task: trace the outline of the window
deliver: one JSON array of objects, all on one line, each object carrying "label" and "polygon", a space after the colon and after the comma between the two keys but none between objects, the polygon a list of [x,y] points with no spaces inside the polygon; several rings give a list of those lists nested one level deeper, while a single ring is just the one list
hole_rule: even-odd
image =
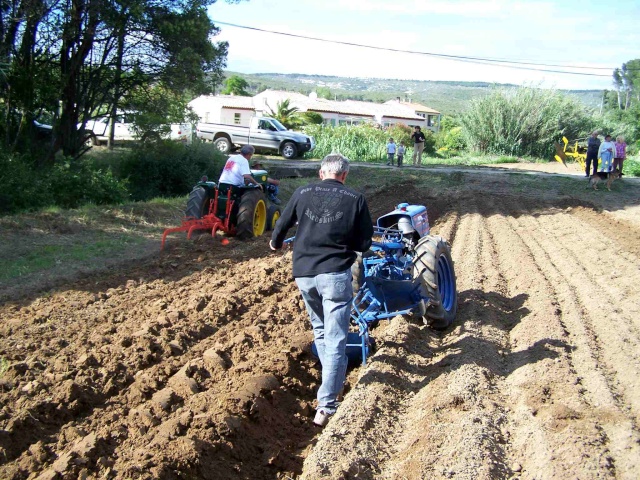
[{"label": "window", "polygon": [[241,113],[234,113],[234,124],[239,125],[241,124]]},{"label": "window", "polygon": [[427,117],[426,113],[418,112],[416,112],[417,115],[423,118],[426,118]]}]

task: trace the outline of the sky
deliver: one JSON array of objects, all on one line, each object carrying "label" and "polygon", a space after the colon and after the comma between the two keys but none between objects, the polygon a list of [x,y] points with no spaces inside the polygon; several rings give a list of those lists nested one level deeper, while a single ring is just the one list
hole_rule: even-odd
[{"label": "sky", "polygon": [[[547,1],[467,0],[244,0],[234,4],[219,0],[209,8],[209,16],[221,32],[212,40],[229,42],[227,70],[245,73],[296,73],[366,78],[386,78],[424,80],[477,81],[567,89],[612,89],[612,70],[633,58],[640,58],[640,0],[619,0],[615,2],[584,0]],[[225,22],[273,31],[387,48],[451,55],[561,65],[548,67],[528,65],[533,68],[598,74],[603,76],[562,74],[492,66],[414,54],[383,51],[289,37],[223,25],[216,22]],[[591,67],[587,69],[570,69],[565,66]]]}]

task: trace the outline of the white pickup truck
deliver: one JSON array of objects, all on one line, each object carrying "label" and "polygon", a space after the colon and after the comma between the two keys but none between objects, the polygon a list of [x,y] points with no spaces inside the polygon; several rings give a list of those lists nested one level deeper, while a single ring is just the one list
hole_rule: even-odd
[{"label": "white pickup truck", "polygon": [[[87,143],[94,145],[100,145],[101,142],[107,142],[109,134],[109,117],[100,117],[87,123],[84,128],[87,133]],[[133,120],[129,114],[118,114],[114,120],[114,140],[118,141],[123,140],[138,140],[133,124]],[[190,124],[170,124],[171,129],[170,132],[166,137],[168,139],[190,143],[192,139],[192,128]],[[77,128],[81,128],[80,124]]]},{"label": "white pickup truck", "polygon": [[221,152],[227,153],[236,147],[250,144],[257,148],[261,148],[275,150],[285,158],[290,159],[300,156],[306,152],[312,151],[315,147],[315,139],[302,133],[288,130],[276,119],[268,117],[252,117],[249,127],[244,126],[209,123],[198,123],[196,129],[196,136],[201,139],[213,142]]}]

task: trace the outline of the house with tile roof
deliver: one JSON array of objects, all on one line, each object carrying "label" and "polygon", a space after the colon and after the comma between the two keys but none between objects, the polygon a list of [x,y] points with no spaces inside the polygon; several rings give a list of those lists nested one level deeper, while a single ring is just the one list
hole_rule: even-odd
[{"label": "house with tile roof", "polygon": [[300,93],[272,90],[266,90],[252,97],[242,97],[230,95],[202,96],[195,99],[189,104],[204,123],[219,123],[244,126],[248,126],[252,116],[268,116],[270,111],[275,111],[279,103],[289,99],[290,106],[298,108],[302,112],[312,111],[320,114],[327,125],[355,125],[363,123],[374,123],[386,127],[400,123],[411,126],[418,126],[437,131],[439,123],[440,113],[426,106],[406,102],[390,101],[383,104],[353,100],[339,101],[318,98],[314,91],[308,96]]}]

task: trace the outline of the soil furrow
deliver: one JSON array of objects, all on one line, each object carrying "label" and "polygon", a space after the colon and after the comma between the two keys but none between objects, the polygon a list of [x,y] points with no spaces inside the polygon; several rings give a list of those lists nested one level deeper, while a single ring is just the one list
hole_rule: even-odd
[{"label": "soil furrow", "polygon": [[[619,409],[606,372],[601,367],[599,353],[600,345],[585,321],[586,310],[580,301],[580,294],[572,283],[580,278],[575,264],[567,264],[566,259],[568,252],[563,248],[562,243],[554,241],[553,236],[548,233],[544,235],[538,230],[539,224],[532,217],[520,217],[516,219],[509,219],[514,231],[531,252],[531,258],[535,258],[535,267],[542,276],[541,282],[536,282],[538,289],[541,283],[553,298],[552,305],[555,305],[557,317],[568,334],[568,342],[572,350],[569,359],[570,371],[568,375],[559,375],[554,372],[546,373],[548,378],[566,378],[569,383],[575,384],[586,403],[591,408],[585,410],[584,406],[573,407],[565,405],[572,410],[560,415],[560,420],[580,419],[601,433],[593,435],[602,439],[594,444],[605,442],[612,455],[602,456],[601,467],[615,472],[623,478],[627,478],[631,470],[630,459],[637,453],[636,434],[633,427],[633,422]],[[567,403],[564,394],[558,404]],[[530,272],[527,278],[533,278]],[[594,413],[593,408],[600,409]]]}]

